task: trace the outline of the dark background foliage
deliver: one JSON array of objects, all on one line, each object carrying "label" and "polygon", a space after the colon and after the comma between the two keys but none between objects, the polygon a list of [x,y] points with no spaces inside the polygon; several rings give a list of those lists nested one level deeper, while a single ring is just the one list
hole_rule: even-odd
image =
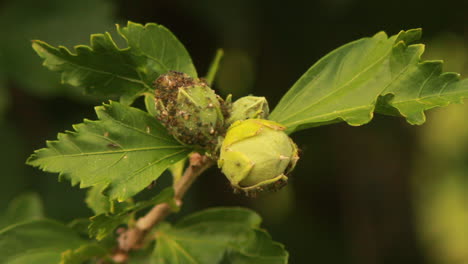
[{"label": "dark background foliage", "polygon": [[[4,29],[0,43],[0,134],[2,177],[0,188],[0,208],[4,208],[15,195],[27,191],[38,192],[44,201],[47,216],[64,221],[91,215],[83,201],[85,191],[66,182],[57,183],[57,175],[46,174],[24,165],[26,158],[35,149],[43,147],[45,139],[54,139],[57,132],[71,129],[71,125],[81,122],[83,118],[95,118],[93,107],[102,101],[82,95],[80,90],[60,85],[59,75],[40,68],[41,60],[31,51],[29,39],[41,39],[55,45],[63,44],[69,46],[88,43],[89,34],[107,30],[114,32],[113,23],[125,24],[127,20],[141,23],[154,22],[165,25],[186,45],[201,76],[205,72],[217,48],[222,47],[226,53],[214,87],[223,97],[231,92],[235,98],[249,94],[267,97],[272,108],[292,84],[317,60],[333,49],[348,42],[383,30],[394,35],[400,30],[420,27],[424,30],[423,42],[428,44],[427,58],[447,59],[447,70],[457,71],[468,78],[468,2],[464,0],[428,1],[381,1],[359,0],[277,1],[156,0],[114,1],[2,0],[0,4],[0,19]],[[457,196],[451,189],[438,196],[424,194],[438,192],[437,186],[443,186],[445,179],[455,179],[454,189],[466,186],[468,169],[468,133],[455,133],[466,126],[467,107],[460,106],[451,108],[439,118],[428,115],[428,124],[420,127],[410,126],[403,119],[377,116],[370,124],[360,127],[339,124],[306,130],[293,135],[301,150],[301,159],[288,187],[275,194],[267,194],[253,200],[234,194],[222,174],[216,169],[212,169],[196,183],[187,198],[182,214],[217,205],[243,205],[257,210],[264,217],[264,225],[276,240],[285,244],[291,255],[290,263],[468,263],[468,239],[454,239],[448,226],[468,236],[468,208],[457,203],[466,204],[467,191]],[[444,239],[439,240],[430,234],[441,230]],[[453,225],[464,220],[465,225]]]}]

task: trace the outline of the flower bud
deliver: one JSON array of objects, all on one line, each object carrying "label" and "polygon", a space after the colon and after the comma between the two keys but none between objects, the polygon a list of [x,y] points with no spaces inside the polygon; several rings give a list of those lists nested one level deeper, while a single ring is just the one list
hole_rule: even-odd
[{"label": "flower bud", "polygon": [[272,121],[261,119],[248,119],[234,122],[229,128],[220,150],[220,156],[218,162],[218,166],[226,176],[235,190],[243,191],[247,196],[253,196],[262,191],[277,190],[286,184],[288,179],[287,175],[292,171],[298,159],[298,150],[295,144],[284,131],[285,127]]},{"label": "flower bud", "polygon": [[266,119],[269,114],[269,108],[268,103],[265,97],[247,96],[240,98],[233,103],[232,104],[232,109],[231,114],[227,122],[229,124],[239,120],[254,119]]},{"label": "flower bud", "polygon": [[223,135],[225,130],[224,125],[224,117],[227,111],[223,109],[223,100],[202,80],[198,79],[194,79],[184,73],[174,72],[170,72],[162,75],[155,81],[156,91],[155,89],[156,107],[159,113],[158,118],[161,122],[175,138],[184,144],[198,146],[205,149],[215,148],[217,142],[218,136]]}]

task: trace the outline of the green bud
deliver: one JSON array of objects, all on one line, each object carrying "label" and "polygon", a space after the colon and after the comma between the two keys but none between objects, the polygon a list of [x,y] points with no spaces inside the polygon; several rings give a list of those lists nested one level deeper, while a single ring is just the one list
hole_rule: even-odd
[{"label": "green bud", "polygon": [[272,190],[277,190],[285,185],[288,179],[287,175],[293,170],[298,159],[298,150],[295,144],[284,131],[285,127],[272,121],[261,119],[248,119],[234,122],[229,128],[220,149],[220,156],[218,162],[218,166],[226,176],[235,190],[243,191],[248,195],[254,195],[258,192]]},{"label": "green bud", "polygon": [[175,138],[184,144],[198,146],[205,149],[210,150],[216,146],[218,137],[223,135],[225,131],[224,121],[227,110],[224,110],[223,100],[209,87],[205,81],[198,79],[194,79],[186,74],[177,72],[171,72],[162,75],[155,81],[156,91],[155,89],[156,107],[159,113],[158,118],[161,122]]},{"label": "green bud", "polygon": [[239,120],[254,119],[267,119],[269,112],[269,108],[268,103],[265,97],[249,96],[244,97],[240,98],[233,103],[232,106],[231,114],[227,122],[229,124]]}]

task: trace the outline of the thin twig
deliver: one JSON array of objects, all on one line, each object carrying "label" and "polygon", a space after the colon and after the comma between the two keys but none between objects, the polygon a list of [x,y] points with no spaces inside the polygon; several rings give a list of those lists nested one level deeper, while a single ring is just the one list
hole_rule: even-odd
[{"label": "thin twig", "polygon": [[[138,219],[134,227],[124,231],[120,234],[117,240],[119,248],[113,253],[113,260],[118,263],[123,263],[127,261],[128,257],[128,252],[133,249],[137,249],[141,248],[144,239],[146,235],[151,229],[153,227],[165,219],[172,211],[170,205],[166,203],[155,205],[145,216]],[[205,156],[203,156],[198,153],[193,153],[190,157],[190,162],[182,177],[174,184],[174,189],[175,193],[174,198],[179,207],[182,203],[182,199],[187,191],[199,175],[214,164],[213,160]]]}]

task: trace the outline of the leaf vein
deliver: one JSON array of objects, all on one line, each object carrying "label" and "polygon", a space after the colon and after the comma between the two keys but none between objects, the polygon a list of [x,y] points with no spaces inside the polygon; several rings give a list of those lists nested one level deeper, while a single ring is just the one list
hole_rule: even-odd
[{"label": "leaf vein", "polygon": [[391,51],[391,48],[390,51],[386,53],[380,58],[375,62],[370,65],[355,75],[349,80],[345,83],[339,87],[335,89],[328,94],[324,96],[317,101],[312,104],[309,105],[300,111],[293,113],[288,116],[284,117],[283,120],[286,120],[293,116],[297,115],[301,113],[309,110],[318,104],[336,93],[348,85],[353,81],[366,72],[372,68],[386,58]]}]

